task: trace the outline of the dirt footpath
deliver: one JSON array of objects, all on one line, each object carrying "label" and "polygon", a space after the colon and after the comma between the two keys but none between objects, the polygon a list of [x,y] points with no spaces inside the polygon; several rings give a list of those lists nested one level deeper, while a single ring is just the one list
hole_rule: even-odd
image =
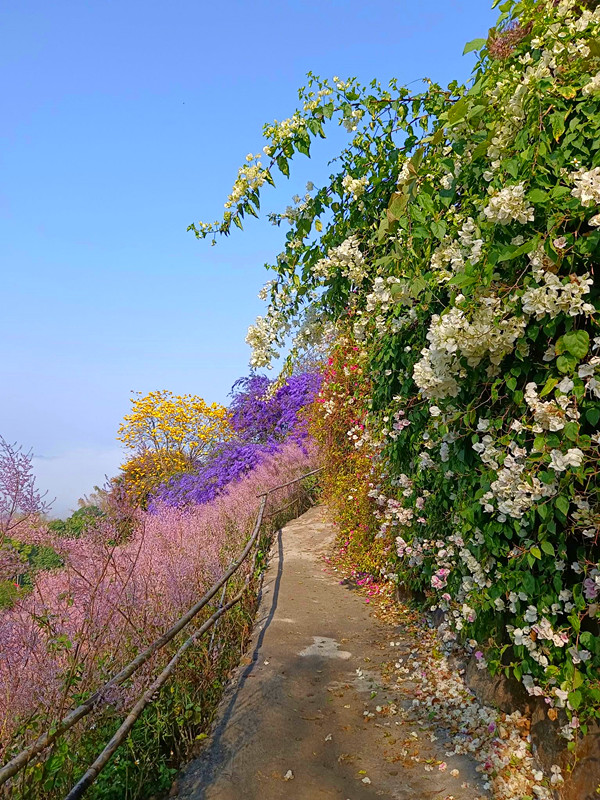
[{"label": "dirt footpath", "polygon": [[410,656],[415,641],[399,627],[377,621],[365,599],[324,568],[323,556],[331,552],[335,532],[317,506],[285,527],[274,542],[251,646],[223,698],[214,727],[201,756],[183,769],[170,795],[184,800],[362,800],[379,797],[403,800],[474,800],[485,795],[471,755],[449,755],[447,734],[435,728],[435,719],[427,727],[415,724],[404,712],[411,704],[410,693],[392,678],[393,668]]}]

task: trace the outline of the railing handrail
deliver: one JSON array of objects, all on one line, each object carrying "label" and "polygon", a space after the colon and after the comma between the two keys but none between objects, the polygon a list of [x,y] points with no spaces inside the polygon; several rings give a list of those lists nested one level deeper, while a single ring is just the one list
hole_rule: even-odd
[{"label": "railing handrail", "polygon": [[191,636],[185,641],[156,679],[146,691],[131,710],[119,728],[94,762],[87,770],[64,800],[78,800],[93,782],[129,733],[143,711],[173,672],[177,664],[192,644],[212,626],[216,623],[218,619],[241,600],[247,587],[245,587],[230,601],[220,608]]},{"label": "railing handrail", "polygon": [[[249,539],[240,555],[202,598],[183,615],[163,634],[97,690],[85,701],[66,715],[57,725],[44,733],[0,768],[0,786],[23,769],[30,761],[96,708],[106,704],[106,690],[121,684],[132,675],[158,651],[171,641],[182,630],[187,626],[229,580],[245,561],[259,535],[268,496],[278,490],[291,485],[320,472],[323,468],[318,468],[289,481],[271,488],[256,496],[261,499],[256,521]],[[157,691],[148,689],[98,758],[64,800],[79,798],[92,782],[118,746],[110,747],[139,704],[147,695],[150,699]],[[246,587],[237,596],[217,610],[180,648],[155,682],[159,680],[172,663],[172,667],[158,688],[163,685],[184,653],[192,643],[216,623],[221,616],[241,599]],[[101,767],[90,777],[91,772],[110,749]]]}]

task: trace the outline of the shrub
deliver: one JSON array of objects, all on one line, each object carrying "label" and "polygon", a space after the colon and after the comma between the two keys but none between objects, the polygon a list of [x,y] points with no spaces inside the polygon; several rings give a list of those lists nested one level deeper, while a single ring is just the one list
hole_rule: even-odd
[{"label": "shrub", "polygon": [[291,436],[297,439],[306,438],[306,424],[300,415],[303,409],[311,403],[319,387],[321,379],[318,371],[290,376],[279,387],[265,376],[257,375],[239,379],[232,388],[233,398],[229,408],[232,427],[244,441],[263,443],[282,440]]},{"label": "shrub", "polygon": [[172,479],[155,490],[153,499],[149,506],[152,510],[160,503],[177,506],[184,506],[191,503],[204,503],[213,499],[226,488],[245,475],[271,455],[279,450],[282,442],[287,441],[304,442],[308,436],[303,410],[313,399],[322,379],[318,373],[307,373],[289,377],[282,385],[278,386],[264,376],[255,375],[237,380],[232,389],[233,399],[229,409],[231,426],[235,433],[235,439],[216,448],[205,464],[197,464],[195,470]]},{"label": "shrub", "polygon": [[41,494],[35,486],[35,477],[32,470],[32,451],[24,452],[20,446],[9,443],[0,435],[0,536],[5,537],[13,532],[21,525],[25,524],[33,517],[37,517],[45,513],[50,509],[51,504],[45,500],[47,493]]},{"label": "shrub", "polygon": [[89,529],[93,528],[104,515],[102,511],[98,506],[91,505],[81,507],[70,516],[64,520],[59,519],[48,522],[48,529],[57,535],[69,538],[78,538],[86,533]]},{"label": "shrub", "polygon": [[167,480],[178,474],[183,474],[194,469],[194,462],[181,452],[177,451],[171,452],[163,450],[157,451],[147,450],[129,459],[122,465],[120,474],[112,480],[111,495],[114,505],[128,505],[145,508],[149,498],[156,489]]},{"label": "shrub", "polygon": [[266,444],[232,442],[227,444],[203,467],[196,474],[190,473],[174,478],[154,492],[149,508],[153,511],[162,504],[179,507],[191,504],[201,504],[211,501],[221,493],[224,489],[240,479],[257,466],[269,455],[278,450],[276,443]]}]

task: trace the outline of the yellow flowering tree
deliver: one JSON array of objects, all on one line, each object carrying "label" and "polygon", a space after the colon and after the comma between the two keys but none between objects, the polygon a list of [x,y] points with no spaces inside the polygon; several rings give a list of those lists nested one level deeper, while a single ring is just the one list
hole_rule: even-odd
[{"label": "yellow flowering tree", "polygon": [[140,454],[149,451],[166,454],[179,454],[192,462],[202,460],[217,443],[229,440],[233,434],[229,421],[229,415],[226,408],[216,403],[208,404],[201,398],[192,394],[176,395],[169,391],[164,390],[151,392],[143,397],[140,392],[132,400],[132,412],[125,417],[119,428],[117,439],[127,447]]},{"label": "yellow flowering tree", "polygon": [[124,463],[121,467],[121,474],[116,481],[124,492],[129,503],[135,507],[140,506],[145,508],[149,496],[162,484],[175,475],[191,471],[193,467],[192,462],[183,454],[177,451],[173,452],[147,450],[135,455]]},{"label": "yellow flowering tree", "polygon": [[120,425],[117,438],[134,453],[122,466],[118,482],[120,489],[133,505],[145,507],[148,498],[159,485],[175,475],[193,470],[196,463],[203,460],[218,443],[229,440],[233,433],[229,421],[229,414],[226,408],[216,403],[208,404],[200,397],[188,394],[177,395],[165,390],[151,392],[144,396],[139,392],[132,399],[132,410]]}]

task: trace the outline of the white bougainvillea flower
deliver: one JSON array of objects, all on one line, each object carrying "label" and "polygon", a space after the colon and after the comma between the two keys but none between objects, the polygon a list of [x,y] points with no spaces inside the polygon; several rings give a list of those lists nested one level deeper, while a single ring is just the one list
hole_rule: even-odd
[{"label": "white bougainvillea flower", "polygon": [[570,194],[579,200],[582,206],[587,207],[600,203],[600,167],[595,167],[591,170],[579,169],[569,174],[575,185]]},{"label": "white bougainvillea flower", "polygon": [[588,224],[592,227],[600,227],[600,214],[596,214],[588,220]]},{"label": "white bougainvillea flower", "polygon": [[489,221],[501,224],[506,225],[514,221],[525,224],[534,220],[534,211],[533,207],[529,205],[525,195],[525,186],[523,182],[512,186],[507,186],[491,197],[489,202],[483,212]]},{"label": "white bougainvillea flower", "polygon": [[564,472],[569,467],[578,468],[582,464],[584,455],[582,450],[578,448],[571,448],[564,454],[556,448],[551,451],[551,457],[550,468],[557,472]]}]

